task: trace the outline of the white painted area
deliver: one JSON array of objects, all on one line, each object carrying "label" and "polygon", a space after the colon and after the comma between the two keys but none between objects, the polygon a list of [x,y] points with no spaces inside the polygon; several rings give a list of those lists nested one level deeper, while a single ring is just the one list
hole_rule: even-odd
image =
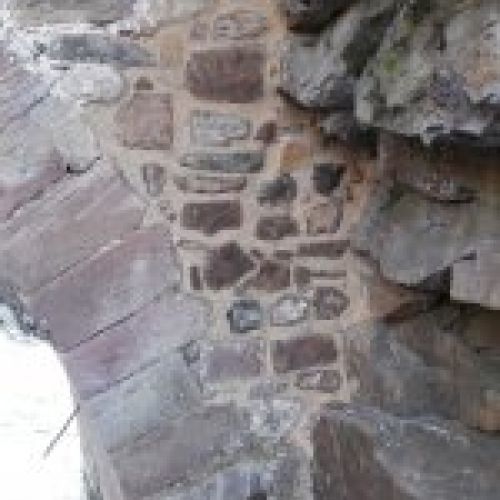
[{"label": "white painted area", "polygon": [[46,344],[38,340],[26,337],[19,329],[13,314],[7,307],[0,305],[0,498],[7,500],[83,500],[81,472],[82,465],[77,425],[73,423],[46,460],[42,459],[44,451],[63,425],[74,409],[67,377],[54,351]]}]

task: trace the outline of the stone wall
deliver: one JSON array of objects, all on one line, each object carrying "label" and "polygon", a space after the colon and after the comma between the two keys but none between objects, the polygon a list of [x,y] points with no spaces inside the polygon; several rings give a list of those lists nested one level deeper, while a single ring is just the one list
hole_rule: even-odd
[{"label": "stone wall", "polygon": [[[454,435],[444,418],[487,431],[499,430],[496,311],[450,304],[450,298],[497,310],[498,298],[494,244],[497,237],[497,150],[471,150],[470,141],[456,143],[467,124],[474,123],[475,146],[492,146],[496,114],[463,105],[454,117],[456,86],[436,89],[433,68],[444,49],[420,42],[444,15],[394,3],[246,0],[37,1],[17,0],[4,13],[0,91],[2,112],[0,195],[2,294],[25,305],[24,323],[49,337],[67,367],[81,411],[80,421],[91,481],[105,500],[215,499],[219,500],[308,499],[488,498],[496,479],[475,485],[472,491],[447,487],[426,493],[427,478],[390,490],[405,472],[395,466],[380,468],[380,454],[369,452],[366,470],[361,465],[365,447],[375,451],[385,439],[371,423],[397,427],[402,447],[413,445],[406,432],[427,432],[407,467],[418,468],[419,458],[431,456],[432,433]],[[475,436],[460,451],[459,467],[467,468],[481,448]],[[429,413],[442,419],[443,433],[420,422],[405,424],[399,419],[428,417]],[[427,68],[416,76],[410,58],[423,43]],[[486,7],[468,6],[480,19],[499,10],[485,1]],[[420,127],[438,109],[445,125]],[[413,76],[421,90],[395,75],[381,74],[384,70]],[[411,13],[415,31],[397,35]],[[444,138],[453,139],[436,149],[421,143]],[[358,481],[377,482],[377,489],[355,489]],[[357,406],[322,409],[325,402],[351,403]],[[490,93],[495,93],[495,72],[487,71]],[[459,13],[449,37],[464,27]],[[445,95],[443,110],[427,101]],[[495,54],[495,44],[484,41],[484,53]],[[419,105],[389,101],[398,96]]]}]

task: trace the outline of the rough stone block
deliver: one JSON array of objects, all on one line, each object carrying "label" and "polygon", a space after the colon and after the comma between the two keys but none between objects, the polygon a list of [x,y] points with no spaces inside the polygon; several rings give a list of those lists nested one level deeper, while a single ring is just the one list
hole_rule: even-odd
[{"label": "rough stone block", "polygon": [[124,146],[134,149],[155,150],[167,150],[172,148],[174,134],[173,129],[173,105],[171,96],[168,94],[146,93],[135,93],[129,101],[123,104],[116,114],[116,122],[121,132],[121,136]]},{"label": "rough stone block", "polygon": [[330,241],[314,243],[305,243],[300,245],[298,249],[298,256],[309,258],[314,258],[341,259],[347,251],[349,247],[349,241],[345,240],[336,240],[334,241]]},{"label": "rough stone block", "polygon": [[207,235],[212,235],[224,230],[237,229],[241,226],[242,220],[242,209],[239,201],[211,201],[207,202],[194,202],[185,204],[182,210],[181,219],[182,226],[187,229],[200,231]]},{"label": "rough stone block", "polygon": [[232,333],[243,334],[254,330],[258,330],[262,328],[263,315],[261,305],[259,301],[250,299],[241,299],[232,303],[227,315],[230,325],[230,329]]},{"label": "rough stone block", "polygon": [[299,235],[299,229],[297,221],[290,217],[291,216],[273,216],[263,217],[257,222],[256,235],[258,239],[266,241],[277,241],[287,237]]},{"label": "rough stone block", "polygon": [[309,303],[306,297],[295,295],[286,295],[281,298],[272,306],[271,313],[271,324],[275,326],[290,326],[302,322],[307,319],[309,311]]},{"label": "rough stone block", "polygon": [[215,39],[228,39],[232,40],[253,39],[258,37],[264,33],[267,29],[267,19],[264,13],[246,9],[238,9],[217,16],[214,22],[213,31]]},{"label": "rough stone block", "polygon": [[314,304],[317,319],[322,320],[332,320],[337,318],[343,314],[350,305],[350,300],[344,292],[334,287],[320,287],[315,290],[314,299]]},{"label": "rough stone block", "polygon": [[274,341],[272,343],[272,357],[274,369],[277,373],[284,373],[320,365],[330,364],[337,360],[337,350],[334,339],[329,336],[312,334],[306,336]]},{"label": "rough stone block", "polygon": [[311,369],[297,374],[296,384],[295,382],[296,387],[302,390],[312,390],[332,394],[336,393],[341,389],[342,383],[342,376],[337,370],[329,369]]},{"label": "rough stone block", "polygon": [[209,146],[228,146],[232,141],[245,139],[249,137],[251,128],[251,122],[247,119],[235,114],[221,113],[205,110],[206,111],[199,110],[192,112],[191,119],[191,138],[193,142],[198,145]]},{"label": "rough stone block", "polygon": [[339,199],[331,199],[327,202],[323,202],[312,206],[308,208],[306,213],[307,223],[307,234],[310,236],[316,236],[324,234],[332,234],[337,232],[340,228],[344,215],[343,201]]},{"label": "rough stone block", "polygon": [[190,169],[217,172],[240,174],[244,174],[253,173],[261,171],[264,165],[264,155],[262,151],[234,151],[230,152],[210,152],[188,153],[181,158],[181,166]]},{"label": "rough stone block", "polygon": [[284,174],[271,181],[264,182],[260,187],[258,195],[258,200],[261,205],[277,206],[277,205],[289,203],[296,199],[297,195],[297,182],[290,174]]},{"label": "rough stone block", "polygon": [[253,289],[270,292],[278,291],[286,289],[291,285],[291,272],[289,263],[266,260],[261,263],[256,276],[251,279],[248,284]]},{"label": "rough stone block", "polygon": [[248,48],[223,48],[219,49],[211,49],[192,53],[187,66],[187,85],[192,94],[198,98],[225,102],[240,103],[246,103],[255,101],[263,96],[263,81],[264,57],[260,49]]}]

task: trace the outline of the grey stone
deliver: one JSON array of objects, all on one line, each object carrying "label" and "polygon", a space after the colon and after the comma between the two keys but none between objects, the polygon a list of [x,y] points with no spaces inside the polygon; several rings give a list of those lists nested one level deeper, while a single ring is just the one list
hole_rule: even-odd
[{"label": "grey stone", "polygon": [[147,193],[151,196],[156,197],[163,193],[165,182],[166,184],[166,172],[165,168],[158,164],[152,163],[148,163],[141,167],[142,174],[142,178],[146,187]]},{"label": "grey stone", "polygon": [[230,328],[232,333],[240,334],[249,332],[253,330],[260,330],[262,325],[262,309],[259,301],[248,299],[243,299],[234,302],[228,312],[228,319],[230,323]]},{"label": "grey stone", "polygon": [[342,376],[337,370],[329,369],[312,369],[310,370],[301,372],[297,375],[296,386],[297,387],[302,390],[312,390],[332,394],[336,393],[342,388]]},{"label": "grey stone", "polygon": [[289,263],[269,260],[264,260],[260,265],[257,274],[248,281],[248,286],[255,289],[268,292],[274,292],[286,289],[291,285],[291,272]]},{"label": "grey stone", "polygon": [[314,205],[307,209],[306,214],[307,234],[310,236],[316,236],[324,234],[331,234],[336,233],[340,229],[344,216],[343,199],[331,197],[329,201],[322,202]]},{"label": "grey stone", "polygon": [[265,182],[261,185],[258,196],[258,200],[261,205],[267,204],[274,206],[284,203],[291,203],[297,196],[297,181],[289,174],[284,174],[273,180]]},{"label": "grey stone", "polygon": [[123,39],[95,33],[84,33],[80,34],[72,33],[67,33],[61,35],[50,43],[47,53],[51,59],[63,61],[108,64],[115,64],[121,66],[151,66],[155,64],[154,58],[147,50],[131,40]]},{"label": "grey stone", "polygon": [[262,151],[235,151],[231,152],[207,152],[189,153],[183,156],[180,161],[181,166],[189,169],[228,173],[243,174],[259,172],[263,168],[264,160],[264,155]]},{"label": "grey stone", "polygon": [[278,300],[273,306],[271,310],[271,323],[276,326],[289,326],[303,321],[307,319],[309,311],[309,303],[306,297],[294,295],[286,295]]},{"label": "grey stone", "polygon": [[178,175],[174,177],[174,183],[179,190],[190,193],[203,194],[218,194],[235,192],[239,192],[245,189],[247,185],[247,179],[244,177],[226,177],[199,175],[192,175],[182,176]]},{"label": "grey stone", "polygon": [[349,247],[349,240],[335,240],[333,241],[325,241],[314,243],[304,243],[299,245],[298,252],[299,256],[307,258],[314,258],[339,259],[343,258]]},{"label": "grey stone", "polygon": [[191,118],[191,138],[193,142],[198,145],[209,146],[229,146],[232,141],[246,139],[250,136],[251,123],[249,120],[237,115],[231,114],[197,110],[192,113]]},{"label": "grey stone", "polygon": [[122,94],[124,87],[124,81],[120,73],[110,65],[81,63],[73,65],[66,71],[58,82],[55,91],[63,98],[67,98],[84,103],[103,102],[113,102],[119,99]]},{"label": "grey stone", "polygon": [[324,196],[330,196],[340,185],[346,170],[346,166],[341,164],[320,163],[314,166],[313,178],[312,178],[315,191]]},{"label": "grey stone", "polygon": [[214,22],[213,31],[215,39],[229,39],[233,40],[250,39],[256,38],[263,34],[267,29],[267,18],[263,12],[256,11],[245,9],[238,9],[219,15]]},{"label": "grey stone", "polygon": [[[445,500],[467,500],[471,498],[493,500],[497,497],[499,488],[498,439],[471,432],[456,424],[429,418],[399,419],[374,409],[351,405],[331,405],[324,408],[314,427],[312,437],[314,449],[313,474],[315,497],[319,500],[340,499],[376,500],[386,498],[397,500],[426,500],[430,498],[439,498]],[[353,467],[353,463],[363,463],[362,467]]]}]

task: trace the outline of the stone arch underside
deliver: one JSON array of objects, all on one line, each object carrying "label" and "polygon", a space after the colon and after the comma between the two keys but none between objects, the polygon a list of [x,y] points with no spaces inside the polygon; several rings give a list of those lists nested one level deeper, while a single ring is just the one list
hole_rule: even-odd
[{"label": "stone arch underside", "polygon": [[[498,440],[465,428],[499,431],[497,360],[488,357],[498,346],[496,281],[484,271],[475,282],[468,279],[475,261],[469,249],[496,232],[496,157],[484,155],[473,193],[486,191],[486,209],[470,210],[471,195],[449,184],[426,184],[429,158],[414,142],[380,133],[378,163],[360,144],[331,146],[311,128],[311,114],[278,98],[275,77],[282,58],[280,90],[307,108],[329,109],[322,99],[338,91],[344,100],[355,77],[328,73],[331,44],[293,43],[282,54],[276,49],[287,28],[273,1],[252,0],[241,10],[230,0],[91,0],[10,1],[0,59],[0,299],[14,306],[23,324],[51,342],[67,370],[80,411],[80,424],[85,456],[103,500],[333,500],[360,500],[445,498],[495,500],[498,492]],[[334,19],[349,2],[331,12],[319,1],[293,12],[292,1],[283,3],[291,28],[336,30]],[[380,264],[360,262],[348,251],[351,226],[360,219],[361,208],[368,208],[354,244]],[[451,292],[468,303],[478,300],[474,285],[485,295],[478,302],[494,310],[450,303],[449,269],[464,277]],[[468,163],[476,166],[476,156],[468,154],[453,156],[453,174],[470,181]],[[353,117],[331,115],[321,126],[349,135]],[[364,29],[364,10],[355,5],[340,25]],[[381,193],[387,170],[409,191]],[[438,230],[411,237],[431,212]],[[373,18],[386,22],[386,1]],[[352,401],[356,403],[319,407],[326,401]],[[463,240],[450,238],[464,228]],[[472,236],[466,231],[481,219]]]}]

